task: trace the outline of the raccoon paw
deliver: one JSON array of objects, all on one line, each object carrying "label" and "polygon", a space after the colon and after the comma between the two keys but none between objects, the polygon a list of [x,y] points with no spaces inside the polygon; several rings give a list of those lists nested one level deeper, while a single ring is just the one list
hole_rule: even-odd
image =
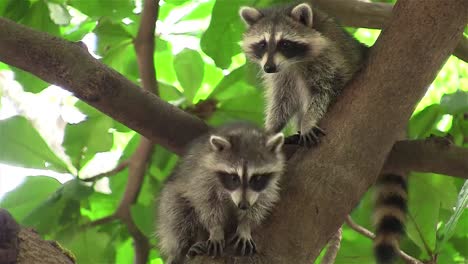
[{"label": "raccoon paw", "polygon": [[299,133],[286,137],[284,140],[284,144],[287,145],[287,144],[294,145],[299,145],[300,137],[300,133],[298,132]]},{"label": "raccoon paw", "polygon": [[240,234],[236,234],[231,240],[231,244],[232,242],[236,253],[237,254],[241,256],[253,256],[256,252],[256,245],[254,241],[253,241],[251,237],[243,237],[238,235]]},{"label": "raccoon paw", "polygon": [[299,135],[299,145],[309,148],[313,146],[318,145],[320,142],[320,137],[326,135],[325,131],[320,128],[321,127],[315,126],[317,127],[312,128],[309,132],[302,134]]},{"label": "raccoon paw", "polygon": [[192,258],[198,255],[206,255],[207,253],[208,245],[207,241],[201,241],[196,243],[191,246],[187,253],[187,257],[190,258]]},{"label": "raccoon paw", "polygon": [[220,239],[222,240],[208,240],[207,243],[207,251],[208,255],[213,257],[220,256],[223,254],[225,243],[224,239]]}]

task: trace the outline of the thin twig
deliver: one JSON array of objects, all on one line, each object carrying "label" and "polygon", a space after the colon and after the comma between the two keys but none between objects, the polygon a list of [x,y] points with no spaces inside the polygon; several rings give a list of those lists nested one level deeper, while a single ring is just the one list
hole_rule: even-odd
[{"label": "thin twig", "polygon": [[[349,214],[346,218],[346,223],[350,228],[363,235],[373,240],[375,238],[375,234],[370,231],[367,229],[359,225],[353,221],[350,215]],[[424,264],[424,263],[413,257],[401,250],[399,250],[399,254],[402,259],[408,264]]]},{"label": "thin twig", "polygon": [[327,251],[321,262],[321,264],[331,264],[335,263],[335,260],[341,244],[342,234],[342,228],[341,226],[333,236],[329,242],[329,247],[328,245]]},{"label": "thin twig", "polygon": [[95,182],[105,177],[113,176],[114,175],[120,172],[129,166],[129,162],[130,161],[126,160],[117,165],[116,167],[111,170],[107,172],[102,173],[88,178],[82,179],[82,181],[89,182]]}]

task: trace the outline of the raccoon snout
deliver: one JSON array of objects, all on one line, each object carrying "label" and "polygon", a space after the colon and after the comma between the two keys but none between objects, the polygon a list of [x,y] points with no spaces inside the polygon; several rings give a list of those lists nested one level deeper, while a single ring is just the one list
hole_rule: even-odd
[{"label": "raccoon snout", "polygon": [[263,67],[265,72],[268,73],[276,73],[277,71],[278,70],[276,65],[274,64],[268,64],[268,63],[263,66],[265,67]]},{"label": "raccoon snout", "polygon": [[248,202],[246,201],[242,201],[238,204],[238,208],[242,210],[247,210],[249,207],[250,206]]}]

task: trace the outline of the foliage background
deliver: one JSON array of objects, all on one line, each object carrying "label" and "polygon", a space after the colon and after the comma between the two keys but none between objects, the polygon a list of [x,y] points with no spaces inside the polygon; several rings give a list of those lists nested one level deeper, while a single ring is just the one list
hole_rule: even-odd
[{"label": "foliage background", "polygon": [[[8,209],[21,225],[32,226],[46,239],[56,240],[74,253],[80,263],[131,263],[133,258],[132,240],[124,225],[117,221],[93,227],[82,227],[87,223],[112,214],[120,201],[127,179],[127,169],[93,183],[84,183],[82,179],[110,170],[119,163],[128,159],[138,143],[139,135],[91,107],[79,101],[70,94],[16,68],[0,63],[0,162],[19,167],[37,169],[18,186],[0,200],[0,207]],[[244,26],[238,17],[238,10],[241,5],[267,6],[280,0],[165,0],[161,5],[157,24],[156,49],[154,55],[161,98],[190,112],[207,102],[215,103],[215,111],[197,112],[214,126],[236,119],[250,120],[261,125],[263,121],[263,99],[255,67],[245,63],[245,58],[240,52],[239,42]],[[138,68],[133,43],[140,22],[141,0],[1,0],[0,15],[36,29],[72,41],[83,40],[97,58],[139,85]],[[439,253],[439,263],[465,263],[468,259],[468,214],[465,209],[468,202],[468,185],[461,179],[432,174],[413,173],[409,178],[409,208],[411,217],[407,228],[408,236],[403,240],[402,249],[410,255],[425,260],[432,254]],[[447,62],[416,109],[408,125],[408,138],[417,139],[450,133],[456,145],[468,147],[468,67],[466,63],[452,56]],[[154,151],[138,201],[132,208],[132,216],[138,226],[150,238],[153,245],[157,243],[152,235],[154,227],[154,203],[163,181],[171,171],[179,157],[158,146]],[[344,226],[343,239],[336,263],[373,263],[371,240]],[[372,195],[369,191],[352,214],[353,220],[371,230]],[[378,30],[347,28],[355,37],[371,46],[379,34]],[[0,179],[20,177],[13,171],[0,169]],[[151,263],[163,263],[156,248],[151,253]]]}]

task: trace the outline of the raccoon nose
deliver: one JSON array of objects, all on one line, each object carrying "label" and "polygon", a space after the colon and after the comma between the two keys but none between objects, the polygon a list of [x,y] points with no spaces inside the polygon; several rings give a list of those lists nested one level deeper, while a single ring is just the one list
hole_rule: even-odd
[{"label": "raccoon nose", "polygon": [[264,65],[264,71],[267,73],[273,73],[277,72],[277,68],[275,64],[268,64],[268,63]]},{"label": "raccoon nose", "polygon": [[238,209],[245,210],[249,208],[249,205],[247,201],[241,201],[238,206],[240,208]]}]

